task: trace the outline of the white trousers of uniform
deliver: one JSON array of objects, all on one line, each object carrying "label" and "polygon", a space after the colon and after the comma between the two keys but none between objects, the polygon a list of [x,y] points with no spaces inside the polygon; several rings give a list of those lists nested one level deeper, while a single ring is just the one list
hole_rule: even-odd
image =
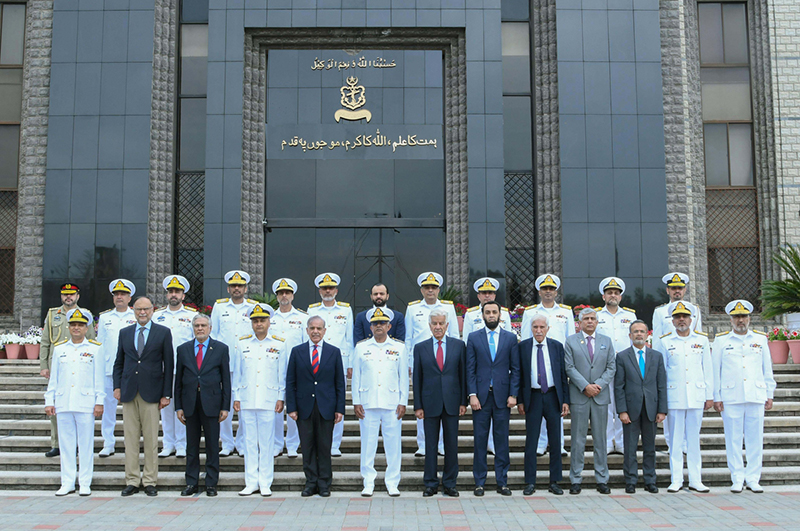
[{"label": "white trousers of uniform", "polygon": [[[544,453],[549,443],[547,428],[546,423],[546,419],[543,418],[540,430],[540,434],[537,445],[537,453]],[[564,427],[564,420],[562,416],[560,420],[560,448],[552,450],[558,454],[565,448]]]},{"label": "white trousers of uniform", "polygon": [[[282,413],[275,413],[274,440],[274,453],[278,454],[282,452],[285,444],[286,449],[289,451],[297,452],[300,442],[296,421],[286,414],[286,407]],[[286,420],[286,434],[284,439],[284,417]]]},{"label": "white trousers of uniform", "polygon": [[702,465],[700,443],[700,433],[703,416],[703,409],[696,408],[692,409],[669,409],[664,425],[665,431],[668,435],[667,441],[670,448],[670,459],[671,483],[683,484],[683,442],[686,441],[687,462],[689,485],[694,486],[701,484],[701,469]]},{"label": "white trousers of uniform", "polygon": [[[416,419],[417,431],[417,436],[418,452],[425,452],[426,445],[425,444],[425,438],[424,419]],[[444,443],[443,430],[440,425],[439,442],[438,452],[442,454],[444,453]],[[489,448],[493,451],[493,443]]]},{"label": "white trousers of uniform", "polygon": [[374,488],[377,475],[374,465],[380,431],[383,437],[383,442],[387,465],[384,480],[387,489],[397,488],[401,477],[402,442],[401,437],[402,423],[401,419],[397,419],[396,410],[372,408],[365,410],[365,418],[360,420],[361,447],[360,470],[365,488]]},{"label": "white trousers of uniform", "polygon": [[248,428],[245,433],[244,440],[245,486],[251,489],[257,487],[261,489],[270,489],[273,481],[274,473],[273,438],[274,434],[275,410],[255,409],[249,409],[239,411],[240,419],[247,424]]},{"label": "white trousers of uniform", "polygon": [[104,410],[101,423],[101,432],[104,442],[104,449],[114,450],[115,446],[115,438],[114,433],[117,417],[117,409],[118,401],[114,398],[113,391],[113,376],[105,376],[105,388],[106,396],[104,400]]},{"label": "white trousers of uniform", "polygon": [[74,490],[76,483],[77,467],[76,454],[79,454],[80,464],[80,474],[78,480],[81,487],[90,489],[92,480],[93,471],[94,421],[93,413],[58,412],[57,417],[59,447],[61,451],[60,459],[61,467],[61,486]]},{"label": "white trousers of uniform", "polygon": [[[764,403],[754,403],[730,404],[724,403],[722,414],[724,429],[728,467],[734,484],[747,483],[759,483],[761,475],[763,452]],[[742,445],[744,441],[747,462],[746,469],[743,463],[742,452]]]},{"label": "white trousers of uniform", "polygon": [[618,417],[615,404],[614,387],[613,383],[609,387],[611,401],[608,407],[607,436],[607,451],[610,452],[615,446],[618,451],[623,452],[624,448],[624,443],[622,423]]},{"label": "white trousers of uniform", "polygon": [[[220,424],[220,436],[222,443],[222,450],[228,452],[232,452],[235,448],[242,456],[244,452],[244,436],[245,430],[241,415],[239,415],[239,423],[235,438],[234,440],[232,424],[234,413],[231,407],[228,417]],[[233,379],[233,373],[231,373],[231,382]]]},{"label": "white trousers of uniform", "polygon": [[187,447],[186,428],[177,418],[174,405],[174,399],[170,401],[169,405],[160,410],[160,414],[161,418],[163,435],[162,449],[173,449],[185,452]]}]

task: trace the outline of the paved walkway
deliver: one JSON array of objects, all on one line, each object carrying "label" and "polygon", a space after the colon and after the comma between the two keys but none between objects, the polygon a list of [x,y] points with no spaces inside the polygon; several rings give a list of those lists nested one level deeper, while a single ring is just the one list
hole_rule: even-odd
[{"label": "paved walkway", "polygon": [[417,493],[403,492],[401,497],[393,499],[381,492],[371,499],[353,497],[352,493],[336,493],[330,498],[301,498],[298,493],[276,493],[270,498],[253,497],[241,498],[232,493],[222,493],[213,500],[204,496],[181,499],[176,492],[161,492],[157,498],[149,498],[141,494],[123,500],[117,493],[99,492],[86,499],[73,495],[57,499],[52,493],[0,492],[0,530],[176,531],[181,530],[204,531],[283,531],[298,530],[373,531],[415,530],[448,531],[523,530],[647,530],[665,528],[726,531],[758,527],[796,531],[800,526],[800,486],[786,488],[767,488],[767,492],[759,495],[747,492],[735,496],[722,488],[713,489],[711,494],[701,495],[687,492],[651,495],[642,491],[632,495],[603,496],[593,492],[557,497],[550,495],[523,497],[519,492],[509,499],[490,492],[481,500],[464,491],[458,499],[438,497],[424,499]]}]

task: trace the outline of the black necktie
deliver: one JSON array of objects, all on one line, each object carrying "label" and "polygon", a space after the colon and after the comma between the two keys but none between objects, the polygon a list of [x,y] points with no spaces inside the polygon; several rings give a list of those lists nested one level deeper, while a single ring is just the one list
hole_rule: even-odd
[{"label": "black necktie", "polygon": [[145,341],[144,332],[145,328],[140,326],[139,330],[137,348],[137,354],[140,358],[141,357],[144,349],[144,345]]}]

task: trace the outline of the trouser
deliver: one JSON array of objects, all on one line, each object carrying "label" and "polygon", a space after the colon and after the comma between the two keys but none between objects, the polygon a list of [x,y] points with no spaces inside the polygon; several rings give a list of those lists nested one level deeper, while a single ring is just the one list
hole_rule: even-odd
[{"label": "trouser", "polygon": [[549,479],[550,483],[561,481],[562,477],[562,462],[561,453],[557,438],[558,428],[561,417],[561,408],[555,388],[551,387],[548,392],[543,394],[540,389],[531,389],[531,399],[530,404],[525,413],[526,436],[524,458],[525,484],[536,485],[538,443],[541,439],[540,431],[543,424],[546,424],[546,429],[542,430],[551,441],[549,445],[550,450],[549,473]]},{"label": "trouser", "polygon": [[171,400],[169,405],[161,409],[160,413],[163,435],[162,448],[171,450],[175,449],[179,451],[186,451],[186,427],[177,418],[174,406],[174,400]]},{"label": "trouser", "polygon": [[[58,426],[57,421],[57,414],[50,416],[50,448],[59,448]],[[52,370],[52,354],[48,361],[48,370]]]},{"label": "trouser", "polygon": [[80,465],[79,485],[83,488],[90,488],[92,480],[93,467],[94,418],[93,413],[59,412],[57,417],[59,442],[58,446],[61,450],[60,460],[61,466],[61,486],[75,489],[77,466],[75,453],[79,453]]},{"label": "trouser", "polygon": [[[146,402],[138,393],[132,401],[123,403],[123,415],[125,458],[125,467],[126,485],[138,487],[141,483],[145,486],[156,486],[158,473],[158,458],[159,404]],[[140,479],[139,454],[139,448],[140,434],[143,440],[144,452],[144,470]]]},{"label": "trouser", "polygon": [[[344,421],[334,424],[333,428],[331,448],[331,453],[338,452],[339,453],[343,435]],[[344,389],[348,388],[347,387],[347,373],[346,367],[343,376],[344,380]]]},{"label": "trouser", "polygon": [[200,464],[200,445],[201,431],[205,439],[205,450],[206,454],[205,471],[205,487],[216,487],[219,479],[219,433],[220,429],[219,412],[214,416],[207,416],[203,410],[200,392],[198,390],[195,405],[195,409],[192,415],[186,418],[187,446],[186,470],[185,475],[186,485],[198,485]]},{"label": "trouser", "polygon": [[[545,418],[543,418],[541,424],[537,447],[537,453],[544,453],[549,443],[549,435]],[[564,419],[560,418],[560,446],[558,449],[558,453],[565,448],[564,423]],[[559,409],[559,417],[560,415],[560,407]]]},{"label": "trouser", "polygon": [[643,457],[642,464],[643,479],[645,485],[655,485],[656,481],[655,460],[656,421],[647,419],[643,403],[640,415],[628,424],[623,424],[624,440],[624,450],[623,469],[626,485],[636,485],[638,480],[638,471],[637,450],[640,436],[641,436]]},{"label": "trouser", "polygon": [[302,448],[303,468],[306,479],[306,488],[315,488],[321,491],[330,489],[332,478],[331,453],[330,452],[332,436],[335,423],[333,418],[328,420],[321,417],[316,401],[308,418],[298,420],[297,424]]},{"label": "trouser", "polygon": [[494,439],[496,452],[494,462],[495,476],[498,487],[507,486],[507,474],[510,467],[510,460],[508,436],[509,432],[510,409],[504,405],[500,408],[496,404],[491,387],[487,399],[480,409],[472,411],[474,440],[473,476],[476,486],[484,486],[487,475],[487,449],[490,432],[490,422],[494,420],[494,430],[491,434]]},{"label": "trouser", "polygon": [[591,399],[581,404],[571,403],[571,421],[570,482],[574,484],[580,484],[582,480],[581,476],[584,469],[584,455],[587,436],[590,424],[593,436],[595,477],[597,483],[607,484],[609,477],[607,462],[607,453],[606,438],[608,414],[608,406],[596,404],[595,400]]},{"label": "trouser", "polygon": [[671,438],[668,442],[670,446],[670,459],[671,483],[683,484],[683,461],[682,440],[686,441],[688,477],[690,486],[701,485],[701,464],[700,433],[703,415],[703,409],[669,409],[664,428],[669,433]]},{"label": "trouser", "polygon": [[[228,416],[220,425],[220,437],[222,444],[222,450],[229,453],[236,449],[242,456],[244,452],[244,441],[245,427],[240,414],[239,417],[239,422],[235,437],[234,439],[232,424],[234,413],[232,407]],[[231,372],[231,382],[233,378],[233,374]]]},{"label": "trouser", "polygon": [[612,385],[609,386],[610,398],[611,401],[608,407],[608,413],[606,433],[606,443],[607,449],[611,449],[615,448],[619,451],[624,452],[624,441],[623,426],[617,414],[615,401],[614,386],[612,381]]},{"label": "trouser", "polygon": [[[289,417],[284,407],[284,411],[280,413],[275,413],[274,440],[274,453],[278,454],[283,451],[284,443],[287,450],[291,452],[297,452],[300,442],[296,421]],[[286,434],[284,439],[284,416],[286,420]]]},{"label": "trouser", "polygon": [[[751,403],[731,404],[723,403],[724,407],[722,414],[724,429],[728,467],[734,484],[740,484],[746,481],[748,484],[760,482],[763,452],[764,403]],[[742,456],[742,445],[744,441],[747,463],[745,468]]]},{"label": "trouser", "polygon": [[257,486],[262,489],[270,489],[273,481],[274,474],[273,435],[274,430],[275,414],[274,410],[268,409],[242,409],[240,413],[240,419],[247,424],[248,428],[245,433],[244,448],[245,472],[245,486],[251,489]]},{"label": "trouser", "polygon": [[118,401],[114,398],[113,391],[113,377],[108,375],[105,378],[105,388],[106,396],[104,400],[104,410],[101,423],[101,432],[104,443],[104,449],[114,450],[115,446],[115,438],[114,433],[117,416],[117,409]]},{"label": "trouser", "polygon": [[[437,470],[438,466],[437,446],[444,443],[444,464],[442,482],[444,488],[455,488],[458,474],[458,433],[459,415],[450,415],[443,409],[439,417],[427,416],[423,419],[428,426],[431,436],[425,441],[426,449],[424,472],[424,481],[425,487],[438,489],[439,483]],[[438,435],[440,432],[443,436],[443,442]]]},{"label": "trouser", "polygon": [[398,419],[395,410],[374,408],[365,409],[365,418],[360,420],[361,448],[360,469],[365,488],[374,488],[375,481],[377,474],[374,465],[378,443],[379,433],[383,435],[383,444],[387,463],[384,481],[387,489],[397,488],[401,477],[402,446],[401,437],[402,420]]}]

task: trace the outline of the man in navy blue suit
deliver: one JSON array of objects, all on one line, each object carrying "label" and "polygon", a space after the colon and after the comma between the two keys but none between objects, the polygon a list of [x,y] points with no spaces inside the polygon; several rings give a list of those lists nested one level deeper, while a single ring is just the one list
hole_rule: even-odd
[{"label": "man in navy blue suit", "polygon": [[467,343],[467,390],[473,418],[474,444],[473,474],[476,484],[474,495],[483,497],[487,471],[487,448],[491,422],[494,426],[493,435],[495,446],[495,474],[497,485],[497,492],[508,497],[513,493],[507,485],[507,474],[510,466],[509,445],[509,428],[510,408],[516,406],[516,396],[510,391],[519,387],[519,367],[511,353],[517,342],[516,335],[500,328],[501,305],[495,301],[486,301],[482,307],[485,328],[470,334]]},{"label": "man in navy blue suit", "polygon": [[[368,309],[357,314],[354,324],[353,337],[354,344],[356,344],[364,339],[372,337],[371,325],[366,317]],[[388,287],[381,283],[377,283],[372,288],[370,296],[373,303],[373,309],[377,307],[386,308],[389,297]],[[405,330],[404,315],[395,310],[390,325],[390,337],[401,341],[405,341]]]},{"label": "man in navy blue suit", "polygon": [[427,433],[424,473],[424,497],[430,497],[438,493],[438,455],[437,451],[440,427],[442,427],[444,440],[444,467],[442,481],[445,495],[457,497],[456,483],[458,472],[458,419],[466,413],[466,346],[460,339],[445,336],[448,329],[448,313],[439,307],[429,313],[429,325],[433,337],[416,344],[413,351],[413,373],[414,407],[416,418],[422,419]]},{"label": "man in navy blue suit", "polygon": [[[537,446],[543,418],[546,420],[548,437],[551,441],[550,446],[550,480],[549,492],[560,496],[564,493],[557,483],[562,479],[562,465],[560,448],[560,420],[569,414],[569,398],[567,378],[564,361],[564,349],[560,342],[546,337],[549,328],[547,315],[533,314],[531,324],[532,336],[515,346],[513,355],[520,368],[520,381],[518,411],[525,415],[526,435],[524,462],[526,484],[523,494],[527,496],[535,492],[537,465]],[[516,394],[518,389],[512,388],[511,393]]]},{"label": "man in navy blue suit", "polygon": [[329,497],[332,479],[331,450],[334,423],[342,422],[345,410],[345,381],[343,364],[340,349],[322,340],[326,330],[324,318],[313,316],[307,320],[307,333],[310,340],[293,348],[290,354],[286,378],[286,406],[290,417],[297,422],[303,457],[303,469],[307,481],[301,496],[308,497],[318,493],[321,497]]}]

